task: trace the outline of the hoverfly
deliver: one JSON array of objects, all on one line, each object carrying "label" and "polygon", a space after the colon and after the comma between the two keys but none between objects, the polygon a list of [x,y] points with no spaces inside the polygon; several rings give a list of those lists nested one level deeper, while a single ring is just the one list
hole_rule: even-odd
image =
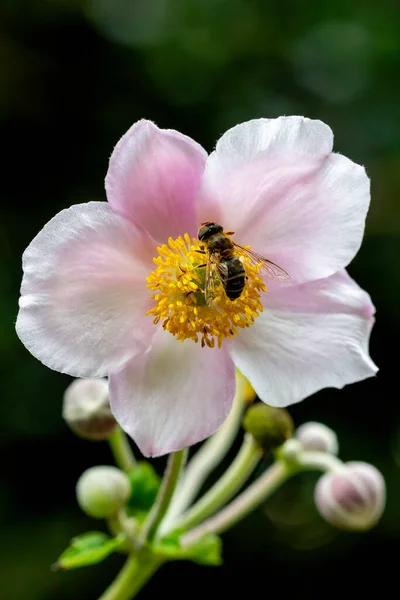
[{"label": "hoverfly", "polygon": [[291,278],[287,272],[271,261],[233,241],[230,237],[235,232],[224,232],[222,226],[214,222],[208,221],[203,223],[198,233],[198,238],[204,245],[205,252],[207,256],[205,284],[205,299],[208,304],[212,299],[212,292],[218,277],[228,298],[233,301],[241,296],[246,283],[246,272],[239,255],[246,256],[254,263],[261,264],[260,271],[264,276],[277,281],[285,281]]}]

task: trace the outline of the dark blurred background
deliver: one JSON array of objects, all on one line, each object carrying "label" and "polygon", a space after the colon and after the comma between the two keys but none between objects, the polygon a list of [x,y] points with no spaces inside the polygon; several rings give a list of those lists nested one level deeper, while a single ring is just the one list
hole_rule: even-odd
[{"label": "dark blurred background", "polygon": [[[143,600],[167,591],[180,599],[203,593],[212,598],[257,593],[270,597],[320,598],[326,592],[344,597],[371,592],[373,586],[397,585],[397,575],[390,565],[400,541],[400,436],[398,366],[400,268],[400,93],[400,13],[397,0],[332,1],[250,0],[3,0],[0,6],[0,119],[2,151],[2,216],[0,226],[2,365],[0,513],[1,527],[0,564],[0,600],[94,600],[117,573],[122,559],[114,556],[99,566],[66,573],[52,573],[49,568],[72,536],[100,525],[81,514],[75,502],[74,485],[81,472],[91,464],[112,462],[106,444],[85,442],[74,438],[61,419],[61,396],[70,379],[44,367],[25,350],[14,332],[21,272],[21,253],[46,222],[61,209],[75,203],[104,199],[103,179],[112,147],[133,122],[145,116],[163,127],[179,129],[211,150],[217,138],[229,127],[247,119],[295,114],[322,119],[334,129],[336,150],[365,165],[372,180],[372,202],[364,245],[349,269],[353,277],[370,292],[377,308],[377,322],[372,334],[371,353],[380,370],[377,377],[339,391],[326,389],[290,410],[297,424],[307,420],[319,420],[334,428],[339,435],[342,459],[370,461],[383,471],[388,487],[388,508],[378,528],[364,535],[337,532],[323,522],[313,507],[312,492],[316,475],[299,476],[252,516],[225,535],[225,566],[217,570],[181,562],[165,567],[142,593]],[[165,461],[158,459],[155,467],[161,471]]]}]

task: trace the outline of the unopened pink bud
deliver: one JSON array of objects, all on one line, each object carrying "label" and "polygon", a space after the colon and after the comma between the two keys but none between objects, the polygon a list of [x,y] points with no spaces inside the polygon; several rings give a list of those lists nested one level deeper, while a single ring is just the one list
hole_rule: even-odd
[{"label": "unopened pink bud", "polygon": [[381,516],[385,507],[386,493],[385,483],[382,474],[372,465],[361,462],[350,462],[344,465],[342,472],[326,473],[319,480],[315,490],[315,500],[317,508],[324,519],[336,527],[348,530],[360,531],[369,529],[377,523]]},{"label": "unopened pink bud", "polygon": [[297,429],[295,434],[297,439],[300,441],[304,449],[310,451],[319,451],[335,455],[338,455],[338,440],[335,432],[324,424],[316,422],[306,422]]}]

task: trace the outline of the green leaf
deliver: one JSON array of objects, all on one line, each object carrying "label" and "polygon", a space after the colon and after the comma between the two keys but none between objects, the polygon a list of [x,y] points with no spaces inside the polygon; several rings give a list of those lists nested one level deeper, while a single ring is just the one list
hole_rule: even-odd
[{"label": "green leaf", "polygon": [[211,533],[205,535],[194,544],[188,547],[182,547],[179,542],[179,533],[176,533],[171,536],[162,539],[159,544],[153,548],[153,551],[163,556],[168,560],[190,560],[199,564],[211,566],[220,566],[222,563],[222,541],[220,537]]},{"label": "green leaf", "polygon": [[63,552],[54,566],[55,569],[72,569],[99,563],[112,553],[123,548],[124,544],[124,540],[123,536],[112,538],[104,532],[88,532],[72,539],[69,547]]},{"label": "green leaf", "polygon": [[137,464],[128,474],[131,484],[132,492],[127,507],[129,516],[135,516],[139,519],[149,511],[153,505],[159,490],[161,482],[160,478],[150,463],[142,461]]}]

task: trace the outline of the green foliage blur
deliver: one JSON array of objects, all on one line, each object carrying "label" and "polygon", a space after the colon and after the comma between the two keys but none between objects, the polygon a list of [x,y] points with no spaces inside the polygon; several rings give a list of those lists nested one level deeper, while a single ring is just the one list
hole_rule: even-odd
[{"label": "green foliage blur", "polygon": [[[3,0],[0,6],[0,125],[3,144],[0,237],[1,285],[1,402],[0,407],[2,468],[0,478],[0,600],[94,600],[117,573],[122,558],[113,556],[101,565],[68,573],[52,573],[49,568],[74,536],[93,528],[93,522],[78,511],[73,489],[82,470],[97,463],[112,464],[107,444],[86,442],[73,436],[61,419],[61,394],[71,379],[45,368],[24,349],[14,331],[21,274],[21,253],[44,224],[60,210],[74,203],[105,199],[103,181],[112,147],[133,122],[144,117],[193,137],[209,151],[226,128],[252,118],[296,114],[322,119],[334,129],[336,150],[365,165],[372,182],[372,202],[364,243],[349,272],[371,295],[377,307],[377,321],[372,336],[371,355],[380,368],[377,378],[339,390],[324,390],[290,410],[296,424],[318,419],[338,431],[342,459],[370,461],[383,471],[388,487],[388,508],[377,529],[365,535],[339,533],[323,523],[313,507],[312,496],[316,475],[302,475],[287,485],[259,511],[225,535],[225,566],[216,570],[183,563],[165,567],[142,593],[143,600],[171,589],[178,600],[190,593],[239,597],[250,585],[266,594],[277,591],[281,597],[320,598],[328,582],[330,594],[368,593],[373,585],[397,583],[390,562],[400,542],[400,424],[398,404],[398,363],[400,268],[400,33],[399,4],[394,0],[336,0],[300,2],[279,0]],[[154,463],[161,473],[164,462],[162,458]]]}]

